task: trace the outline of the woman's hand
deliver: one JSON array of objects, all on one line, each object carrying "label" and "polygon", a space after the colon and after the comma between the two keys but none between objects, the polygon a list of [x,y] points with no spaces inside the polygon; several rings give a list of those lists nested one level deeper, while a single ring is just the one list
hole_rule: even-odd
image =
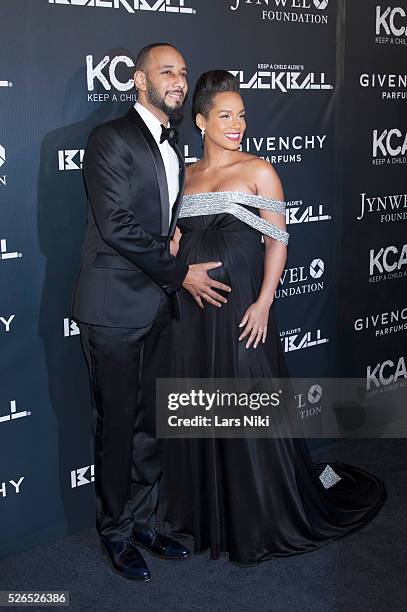
[{"label": "woman's hand", "polygon": [[180,230],[177,225],[172,241],[171,239],[170,244],[170,251],[173,256],[176,257],[179,249],[179,242],[182,235],[182,234]]},{"label": "woman's hand", "polygon": [[270,305],[256,300],[246,311],[239,325],[239,328],[244,327],[243,331],[239,338],[239,341],[248,336],[249,337],[246,343],[246,350],[254,341],[254,348],[257,348],[257,346],[260,341],[265,342],[267,335],[267,326],[269,315]]}]

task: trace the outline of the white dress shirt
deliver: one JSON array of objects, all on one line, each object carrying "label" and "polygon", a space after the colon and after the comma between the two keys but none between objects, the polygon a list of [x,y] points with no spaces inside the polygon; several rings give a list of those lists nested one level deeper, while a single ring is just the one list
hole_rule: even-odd
[{"label": "white dress shirt", "polygon": [[169,216],[171,221],[171,216],[172,208],[176,200],[179,190],[179,164],[177,156],[174,150],[167,140],[160,144],[161,133],[162,133],[161,123],[150,111],[139,102],[136,102],[134,106],[135,109],[139,114],[151,132],[159,148],[164,164],[167,180],[170,207]]}]

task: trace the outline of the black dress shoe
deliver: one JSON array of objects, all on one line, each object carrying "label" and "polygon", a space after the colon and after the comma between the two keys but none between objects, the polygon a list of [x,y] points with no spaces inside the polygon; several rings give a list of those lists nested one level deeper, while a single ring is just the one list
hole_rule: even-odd
[{"label": "black dress shoe", "polygon": [[164,559],[186,559],[192,556],[191,555],[190,551],[180,543],[173,539],[161,534],[154,528],[145,528],[145,529],[133,531],[133,539],[136,545],[142,547],[156,557]]},{"label": "black dress shoe", "polygon": [[115,573],[129,579],[145,581],[151,580],[151,573],[144,559],[135,544],[131,536],[124,540],[113,542],[101,538],[101,550],[104,557]]}]

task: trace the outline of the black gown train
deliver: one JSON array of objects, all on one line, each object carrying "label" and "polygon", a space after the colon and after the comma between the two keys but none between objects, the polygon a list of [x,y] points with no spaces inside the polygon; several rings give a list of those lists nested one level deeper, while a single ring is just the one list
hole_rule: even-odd
[{"label": "black gown train", "polygon": [[[385,486],[380,479],[359,468],[341,463],[313,464],[305,440],[298,438],[233,438],[203,439],[168,439],[164,444],[163,488],[166,511],[165,519],[172,533],[192,538],[195,553],[210,549],[211,558],[218,558],[222,552],[227,552],[231,561],[243,564],[252,564],[266,559],[311,551],[365,525],[380,509],[386,498]],[[261,240],[262,233],[287,243],[288,234],[259,216],[258,208],[284,214],[284,202],[240,192],[212,192],[184,196],[178,224],[182,232],[178,256],[190,263],[221,261],[223,266],[210,272],[211,276],[231,286],[228,302],[219,309],[207,304],[202,312],[187,290],[181,289],[182,321],[174,323],[174,378],[285,378],[288,374],[276,322],[274,304],[270,310],[267,341],[247,351],[244,340],[238,343],[239,324],[246,309],[257,299],[263,278],[264,246]]]}]

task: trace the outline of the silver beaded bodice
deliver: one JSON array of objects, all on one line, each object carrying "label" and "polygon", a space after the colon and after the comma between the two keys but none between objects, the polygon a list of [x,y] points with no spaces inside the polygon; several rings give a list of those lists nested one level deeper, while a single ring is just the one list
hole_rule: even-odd
[{"label": "silver beaded bodice", "polygon": [[288,243],[289,234],[272,223],[245,208],[242,204],[259,209],[267,210],[285,215],[285,202],[244,192],[226,191],[220,191],[218,192],[209,192],[184,195],[179,215],[179,218],[227,213],[234,215],[238,219],[262,233],[286,244]]}]

